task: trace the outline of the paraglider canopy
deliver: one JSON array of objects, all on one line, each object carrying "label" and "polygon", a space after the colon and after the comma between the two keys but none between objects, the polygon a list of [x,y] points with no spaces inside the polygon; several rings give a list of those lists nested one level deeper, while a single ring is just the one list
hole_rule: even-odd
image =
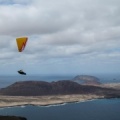
[{"label": "paraglider canopy", "polygon": [[26,37],[19,37],[21,38],[16,38],[17,45],[19,53],[20,51],[21,53],[24,49],[26,45],[28,38]]}]

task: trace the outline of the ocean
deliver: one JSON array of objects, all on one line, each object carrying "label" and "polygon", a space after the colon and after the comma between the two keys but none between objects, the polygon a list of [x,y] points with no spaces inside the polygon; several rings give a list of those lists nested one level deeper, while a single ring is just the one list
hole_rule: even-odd
[{"label": "ocean", "polygon": [[[88,101],[77,103],[72,103],[59,105],[43,106],[33,106],[29,105],[25,106],[18,106],[14,107],[0,108],[0,115],[9,115],[22,116],[27,118],[27,120],[120,120],[120,99],[98,99],[96,100]],[[76,76],[72,75],[52,75],[54,76],[49,75],[45,76],[35,75],[31,75],[29,76],[0,76],[0,88],[5,87],[17,81],[32,80],[41,80],[50,82],[52,81],[73,79]],[[96,75],[96,77],[98,77],[102,83],[120,82],[120,75],[118,74],[106,74],[102,75]]]},{"label": "ocean", "polygon": [[74,76],[72,75],[25,75],[27,76],[21,75],[0,75],[0,88],[7,87],[7,86],[19,81],[45,81],[49,82],[61,80],[70,80],[74,78]]},{"label": "ocean", "polygon": [[[15,83],[13,82],[22,81],[26,81],[31,80],[36,81],[34,80],[41,81],[45,81],[49,82],[61,80],[71,80],[77,75],[28,75],[24,76],[20,75],[0,75],[0,88],[7,87],[9,85]],[[120,74],[116,73],[112,74],[91,74],[91,75],[96,77],[99,78],[101,83],[115,83],[113,82],[117,83],[120,82]]]},{"label": "ocean", "polygon": [[95,100],[78,103],[72,103],[60,105],[52,106],[33,106],[27,105],[29,106],[14,107],[4,108],[0,108],[0,115],[11,115],[22,116],[27,118],[27,120],[120,120],[120,99],[101,99],[99,100]]}]

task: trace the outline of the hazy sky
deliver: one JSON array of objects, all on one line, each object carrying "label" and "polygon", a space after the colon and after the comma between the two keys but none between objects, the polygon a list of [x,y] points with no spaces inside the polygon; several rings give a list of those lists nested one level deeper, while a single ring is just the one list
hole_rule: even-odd
[{"label": "hazy sky", "polygon": [[[120,73],[120,0],[0,0],[0,74],[17,74],[17,70],[21,69],[25,70],[29,74],[81,74],[104,73]],[[23,53],[19,53],[17,50],[16,37],[27,36],[29,39],[26,47]]]}]

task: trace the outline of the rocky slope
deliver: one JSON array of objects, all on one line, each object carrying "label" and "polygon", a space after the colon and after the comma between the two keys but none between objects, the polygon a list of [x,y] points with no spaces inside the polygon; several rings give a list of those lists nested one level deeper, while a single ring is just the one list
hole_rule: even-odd
[{"label": "rocky slope", "polygon": [[79,75],[73,78],[74,83],[75,82],[80,83],[78,84],[91,85],[100,85],[101,84],[99,78],[93,76],[87,75]]},{"label": "rocky slope", "polygon": [[51,82],[51,83],[43,81],[27,81],[17,82],[5,88],[0,89],[0,95],[4,95],[17,96],[35,96],[52,95],[62,95],[79,94],[89,94],[104,95],[106,97],[120,97],[120,90],[116,90],[111,88],[106,88],[95,86],[81,85],[75,82],[68,80],[61,80],[63,81]]}]

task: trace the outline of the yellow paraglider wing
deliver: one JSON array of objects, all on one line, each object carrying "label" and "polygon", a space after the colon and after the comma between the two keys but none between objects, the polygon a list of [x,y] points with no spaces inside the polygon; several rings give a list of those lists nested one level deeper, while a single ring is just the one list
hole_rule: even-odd
[{"label": "yellow paraglider wing", "polygon": [[28,38],[26,37],[22,37],[20,38],[16,38],[17,45],[18,47],[18,51],[21,52],[23,51],[26,45]]}]

